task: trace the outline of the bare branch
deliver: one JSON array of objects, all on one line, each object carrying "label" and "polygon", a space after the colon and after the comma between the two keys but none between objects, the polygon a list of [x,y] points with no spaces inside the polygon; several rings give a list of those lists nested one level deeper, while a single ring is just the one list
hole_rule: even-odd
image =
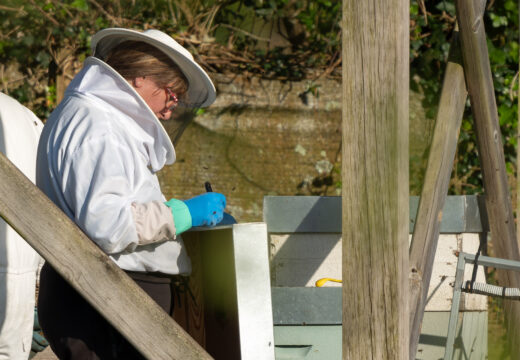
[{"label": "bare branch", "polygon": [[228,24],[219,24],[219,25],[230,29],[236,31],[240,32],[252,38],[257,40],[262,41],[270,42],[271,40],[267,38],[260,37],[253,34],[244,30],[233,26]]},{"label": "bare branch", "polygon": [[45,17],[50,21],[56,26],[58,26],[60,25],[58,21],[51,16],[51,15],[46,12],[40,7],[36,4],[34,0],[30,0],[31,4]]},{"label": "bare branch", "polygon": [[121,24],[120,20],[111,14],[106,11],[103,6],[102,6],[95,0],[87,0],[91,3],[108,18],[116,25],[119,26],[121,26]]}]

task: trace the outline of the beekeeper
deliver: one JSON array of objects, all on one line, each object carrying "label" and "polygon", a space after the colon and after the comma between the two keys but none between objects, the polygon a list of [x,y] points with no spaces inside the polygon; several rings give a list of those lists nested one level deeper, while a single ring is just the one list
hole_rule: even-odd
[{"label": "beekeeper", "polygon": [[[30,356],[34,320],[35,290],[37,271],[41,258],[13,229],[0,218],[0,360],[26,360]],[[36,161],[36,149],[43,124],[32,112],[17,101],[7,95],[0,93],[0,151],[32,181],[35,181]]]},{"label": "beekeeper", "polygon": [[[170,118],[177,106],[204,107],[214,102],[216,96],[214,87],[209,77],[193,59],[192,55],[167,34],[156,30],[139,31],[117,28],[101,30],[92,37],[91,45],[95,56],[86,59],[83,68],[70,83],[61,102],[45,124],[38,149],[37,184],[86,234],[124,270],[167,312],[172,313],[172,278],[191,273],[191,264],[180,234],[193,226],[214,225],[222,219],[226,201],[224,195],[217,193],[205,193],[187,200],[164,199],[156,174],[163,166],[175,163],[175,149],[161,122]],[[38,307],[40,324],[54,352],[63,359],[142,359],[138,352],[46,263],[41,273]]]}]

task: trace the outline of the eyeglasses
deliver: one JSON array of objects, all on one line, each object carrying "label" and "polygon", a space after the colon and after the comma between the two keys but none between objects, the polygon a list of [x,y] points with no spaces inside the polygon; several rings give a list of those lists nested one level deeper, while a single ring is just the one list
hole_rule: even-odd
[{"label": "eyeglasses", "polygon": [[177,96],[169,87],[165,87],[165,89],[169,97],[167,101],[168,102],[172,102],[172,104],[169,108],[170,110],[174,110],[177,105],[179,104],[179,100]]}]

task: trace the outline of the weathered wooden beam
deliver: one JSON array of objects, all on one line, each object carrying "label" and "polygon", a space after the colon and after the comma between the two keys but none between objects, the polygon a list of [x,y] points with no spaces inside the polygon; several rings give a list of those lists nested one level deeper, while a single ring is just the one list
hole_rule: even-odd
[{"label": "weathered wooden beam", "polygon": [[457,31],[452,38],[443,84],[432,142],[430,148],[429,157],[416,218],[410,249],[410,273],[409,277],[410,297],[410,359],[415,359],[432,271],[434,259],[437,247],[443,207],[446,199],[462,120],[467,97],[467,93]]},{"label": "weathered wooden beam", "polygon": [[409,319],[407,308],[408,282],[408,215],[409,211],[408,142],[409,44],[409,0],[369,1],[344,0],[342,26],[343,102],[342,143],[342,220],[343,332],[343,359],[408,359]]},{"label": "weathered wooden beam", "polygon": [[[489,59],[483,18],[472,0],[455,0],[458,21],[460,28],[460,35],[465,74],[475,126],[478,150],[483,176],[483,180],[492,242],[496,257],[514,260],[520,260],[519,246],[516,240],[515,224],[507,180],[503,147]],[[512,350],[516,352],[513,358],[520,358],[520,304],[516,302],[506,302],[506,312],[509,323],[509,336],[512,343]],[[520,287],[520,275],[516,272],[510,272],[498,271],[499,278],[503,286]]]},{"label": "weathered wooden beam", "polygon": [[48,262],[95,308],[127,339],[148,359],[207,359],[211,358],[199,344],[195,341],[104,253],[53,203],[16,168],[4,155],[0,153],[0,216],[15,230]]}]

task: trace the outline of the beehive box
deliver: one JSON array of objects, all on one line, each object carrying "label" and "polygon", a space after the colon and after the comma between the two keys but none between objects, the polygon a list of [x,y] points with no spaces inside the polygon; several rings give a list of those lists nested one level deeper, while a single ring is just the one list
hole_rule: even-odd
[{"label": "beehive box", "polygon": [[[265,197],[264,202],[264,220],[268,227],[274,322],[275,349],[276,359],[341,359],[342,338],[341,293],[341,284],[329,282],[322,288],[315,288],[315,281],[321,278],[342,278],[341,263],[341,197]],[[476,196],[449,196],[446,202],[434,264],[422,329],[416,359],[441,359],[444,354],[457,260],[455,253],[461,251],[476,254],[482,234],[487,234],[485,219],[481,221],[481,203]],[[487,301],[485,296],[464,294],[461,306],[461,314],[455,358],[462,354],[473,359],[485,359],[487,355]],[[410,198],[410,234],[412,233],[419,198]],[[481,267],[477,273],[477,281],[485,282],[484,272]],[[471,278],[472,266],[467,266],[465,279]]]}]

